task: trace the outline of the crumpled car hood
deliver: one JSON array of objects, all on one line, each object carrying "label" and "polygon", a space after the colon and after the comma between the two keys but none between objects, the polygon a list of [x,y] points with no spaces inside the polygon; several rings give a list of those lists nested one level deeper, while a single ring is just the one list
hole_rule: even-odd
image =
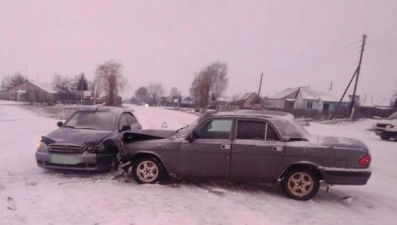
[{"label": "crumpled car hood", "polygon": [[68,128],[60,128],[46,135],[45,138],[51,139],[52,140],[56,142],[54,143],[67,143],[71,144],[82,145],[86,143],[93,144],[99,144],[101,140],[113,133],[113,131],[95,130],[78,129]]},{"label": "crumpled car hood", "polygon": [[319,144],[323,146],[336,147],[344,148],[361,149],[368,149],[367,147],[362,141],[351,138],[341,137],[317,137],[318,139]]}]

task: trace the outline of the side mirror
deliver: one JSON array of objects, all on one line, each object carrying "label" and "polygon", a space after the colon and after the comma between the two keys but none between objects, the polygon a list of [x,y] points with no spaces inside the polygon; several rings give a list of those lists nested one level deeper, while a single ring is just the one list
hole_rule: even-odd
[{"label": "side mirror", "polygon": [[64,124],[62,123],[64,122],[60,121],[58,123],[57,121],[57,126],[60,127]]},{"label": "side mirror", "polygon": [[124,125],[121,130],[121,132],[129,130],[131,130],[131,126],[129,125]]},{"label": "side mirror", "polygon": [[189,133],[187,137],[185,139],[190,142],[193,142],[194,140],[194,133]]}]

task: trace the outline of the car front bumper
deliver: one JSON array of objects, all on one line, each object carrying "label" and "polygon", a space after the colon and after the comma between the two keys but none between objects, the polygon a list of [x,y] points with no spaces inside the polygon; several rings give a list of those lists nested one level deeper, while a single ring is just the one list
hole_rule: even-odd
[{"label": "car front bumper", "polygon": [[91,153],[85,154],[70,154],[54,153],[43,151],[36,151],[36,160],[39,167],[51,169],[77,170],[96,171],[107,171],[111,168],[113,160],[113,156],[110,154],[95,154]]},{"label": "car front bumper", "polygon": [[323,177],[324,175],[324,180],[327,184],[332,185],[363,185],[367,184],[368,181],[371,176],[372,172],[373,171],[369,168],[361,169],[329,168],[324,168],[323,170],[324,172]]}]

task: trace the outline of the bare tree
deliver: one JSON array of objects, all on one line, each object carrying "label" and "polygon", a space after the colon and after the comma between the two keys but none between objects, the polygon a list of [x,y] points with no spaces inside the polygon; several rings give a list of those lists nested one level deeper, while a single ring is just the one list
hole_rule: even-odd
[{"label": "bare tree", "polygon": [[396,84],[396,88],[392,96],[391,104],[390,105],[397,108],[397,81]]},{"label": "bare tree", "polygon": [[151,105],[156,105],[158,104],[160,100],[163,96],[165,92],[165,91],[162,85],[158,83],[152,83],[148,86],[147,87],[148,95],[150,100],[149,103]]},{"label": "bare tree", "polygon": [[218,61],[209,65],[204,71],[210,75],[211,79],[211,91],[214,97],[214,100],[217,100],[223,93],[226,89],[228,84],[228,76],[227,78],[228,71],[228,67],[226,62],[222,63]]},{"label": "bare tree", "polygon": [[73,80],[73,88],[74,90],[83,91],[87,91],[88,89],[88,82],[86,78],[84,73],[82,73],[77,75],[76,75]]},{"label": "bare tree", "polygon": [[147,102],[148,100],[148,91],[146,87],[139,87],[135,92],[135,97],[141,102]]},{"label": "bare tree", "polygon": [[69,92],[72,86],[72,81],[69,77],[61,75],[56,73],[56,74],[53,75],[53,79],[51,83],[53,89],[58,91],[59,92]]},{"label": "bare tree", "polygon": [[116,105],[116,98],[119,92],[121,92],[127,83],[126,79],[122,75],[122,65],[114,61],[108,61],[98,66],[96,70],[95,85],[96,83],[98,89],[103,89],[106,94],[106,105]]},{"label": "bare tree", "polygon": [[226,90],[228,84],[228,80],[227,76],[228,70],[227,63],[216,62],[209,65],[205,68],[195,75],[195,78],[192,83],[190,90],[190,92],[196,103],[205,111],[208,107],[209,102],[210,98],[210,91],[211,93],[211,99],[215,100],[220,97],[222,93]]},{"label": "bare tree", "polygon": [[172,99],[178,98],[180,94],[177,88],[176,87],[172,87],[171,91],[170,89],[169,97]]},{"label": "bare tree", "polygon": [[21,74],[23,73],[18,72],[13,75],[9,75],[4,77],[1,82],[2,86],[8,89],[9,88],[14,87],[26,81],[26,78]]}]

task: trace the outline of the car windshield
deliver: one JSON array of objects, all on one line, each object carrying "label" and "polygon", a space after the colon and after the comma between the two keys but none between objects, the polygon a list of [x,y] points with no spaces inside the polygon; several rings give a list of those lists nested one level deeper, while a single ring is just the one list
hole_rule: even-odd
[{"label": "car windshield", "polygon": [[275,121],[274,119],[274,124],[283,136],[289,139],[300,139],[309,140],[313,137],[312,136],[300,123],[295,120],[284,120],[276,119]]},{"label": "car windshield", "polygon": [[69,127],[79,129],[105,130],[115,130],[116,119],[116,115],[112,113],[108,112],[99,112],[95,111],[97,112],[78,112],[72,115],[72,117],[68,119],[64,125],[62,126],[67,127]]},{"label": "car windshield", "polygon": [[396,112],[392,114],[389,118],[390,119],[397,119],[397,112]]}]

